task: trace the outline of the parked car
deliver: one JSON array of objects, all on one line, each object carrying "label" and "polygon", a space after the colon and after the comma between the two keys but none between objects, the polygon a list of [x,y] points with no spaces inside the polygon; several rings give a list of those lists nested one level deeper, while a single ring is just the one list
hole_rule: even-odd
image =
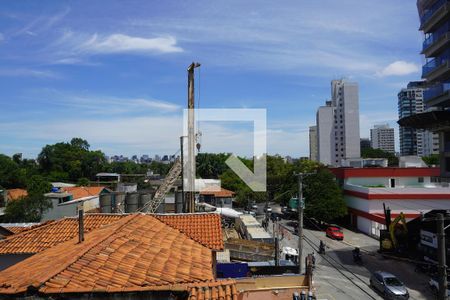
[{"label": "parked car", "polygon": [[370,286],[377,291],[383,294],[386,299],[409,299],[409,295],[408,291],[405,286],[397,277],[390,273],[382,271],[377,271],[372,274],[370,281]]},{"label": "parked car", "polygon": [[[431,277],[429,281],[429,285],[433,292],[433,293],[437,295],[439,290],[439,283],[437,278],[435,277]],[[450,284],[448,284],[447,287],[447,295],[450,296]],[[446,279],[449,280],[450,278]]]},{"label": "parked car", "polygon": [[338,240],[342,240],[344,239],[344,235],[341,229],[337,227],[331,226],[329,226],[326,230],[326,236],[330,238]]},{"label": "parked car", "polygon": [[272,208],[269,206],[265,206],[264,211],[266,213],[271,213],[272,212]]}]

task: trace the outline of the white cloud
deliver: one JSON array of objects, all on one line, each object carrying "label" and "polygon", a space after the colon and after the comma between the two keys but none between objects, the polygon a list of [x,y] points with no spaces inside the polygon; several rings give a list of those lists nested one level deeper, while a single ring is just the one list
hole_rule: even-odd
[{"label": "white cloud", "polygon": [[0,76],[7,77],[32,77],[46,79],[57,79],[61,78],[61,75],[52,71],[44,70],[39,70],[23,68],[19,68],[17,69],[0,69]]},{"label": "white cloud", "polygon": [[135,37],[122,34],[112,34],[108,36],[99,36],[98,34],[94,34],[86,41],[79,46],[79,50],[82,52],[103,54],[116,53],[123,53],[127,52],[136,53],[174,53],[183,51],[181,47],[176,46],[177,42],[175,38],[171,36],[152,38]]},{"label": "white cloud", "polygon": [[376,75],[381,77],[388,76],[401,76],[419,72],[420,69],[419,66],[413,63],[408,62],[400,60],[392,63],[387,66],[382,70],[376,73]]},{"label": "white cloud", "polygon": [[62,109],[80,110],[80,113],[86,114],[107,115],[117,115],[129,113],[144,113],[148,115],[150,113],[173,112],[179,110],[180,106],[171,102],[156,99],[146,98],[117,97],[84,93],[78,93],[64,92],[50,89],[48,90],[37,90],[27,96],[31,99],[39,98],[43,101],[47,102],[53,106],[59,106],[64,108]]}]

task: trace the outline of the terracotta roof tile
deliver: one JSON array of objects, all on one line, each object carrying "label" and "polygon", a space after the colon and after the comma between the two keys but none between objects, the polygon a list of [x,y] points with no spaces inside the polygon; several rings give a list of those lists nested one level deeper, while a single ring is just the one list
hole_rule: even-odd
[{"label": "terracotta roof tile", "polygon": [[205,214],[168,214],[154,215],[159,219],[165,223],[179,230],[198,242],[211,249],[220,251],[224,249],[223,236],[222,232],[221,219],[220,215],[216,214]]},{"label": "terracotta roof tile", "polygon": [[84,242],[79,243],[77,238],[58,245],[35,255],[5,270],[0,273],[0,294],[18,294],[33,288],[44,294],[65,293],[75,292],[80,293],[167,290],[175,289],[178,284],[180,289],[187,290],[187,286],[183,287],[182,284],[195,284],[199,282],[209,282],[214,280],[212,272],[212,255],[211,250],[196,242],[184,234],[160,221],[152,215],[134,214],[125,217],[118,221],[86,234]]},{"label": "terracotta roof tile", "polygon": [[[0,240],[0,254],[8,254],[37,253],[71,239],[78,235],[78,220],[75,216],[35,226],[23,232],[10,236],[4,240]],[[194,240],[213,250],[222,250],[224,247],[222,237],[222,232],[220,216],[216,214],[188,214],[166,215],[154,215],[163,222],[172,227],[179,230]],[[92,230],[118,221],[129,215],[109,214],[85,214],[84,227],[86,233]]]},{"label": "terracotta roof tile", "polygon": [[189,293],[189,300],[238,300],[238,293],[235,280],[221,280],[217,281],[205,283],[200,283],[190,286]]},{"label": "terracotta roof tile", "polygon": [[220,188],[220,190],[217,190],[217,187],[207,187],[200,192],[201,195],[213,195],[214,197],[221,198],[229,198],[234,196],[235,194],[234,192],[223,188]]},{"label": "terracotta roof tile", "polygon": [[62,188],[62,192],[63,191],[73,194],[73,200],[91,196],[98,196],[107,187],[102,186],[94,187],[87,187],[79,186],[81,187],[76,186],[78,187],[68,187]]},{"label": "terracotta roof tile", "polygon": [[[0,254],[11,254],[32,253],[36,253],[71,239],[78,235],[78,222],[77,218],[65,218],[57,221],[45,223],[45,224],[36,226],[17,234],[10,236],[6,239],[0,241]],[[92,230],[119,220],[123,217],[119,215],[102,214],[104,215],[85,215],[84,226],[85,232],[88,232]]]},{"label": "terracotta roof tile", "polygon": [[8,201],[12,201],[17,200],[28,195],[27,191],[24,189],[10,189],[8,190],[7,191],[7,199]]},{"label": "terracotta roof tile", "polygon": [[29,230],[42,226],[48,224],[55,221],[52,220],[50,220],[40,224],[36,224],[31,226],[8,226],[4,225],[3,227],[9,230],[15,234],[16,234]]}]

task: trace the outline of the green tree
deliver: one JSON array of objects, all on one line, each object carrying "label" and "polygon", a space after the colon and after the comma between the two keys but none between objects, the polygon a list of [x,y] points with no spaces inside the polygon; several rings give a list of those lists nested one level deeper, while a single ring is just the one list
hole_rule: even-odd
[{"label": "green tree", "polygon": [[68,143],[63,142],[50,145],[46,145],[42,150],[38,156],[38,161],[41,173],[48,177],[49,179],[57,181],[66,180],[76,182],[79,178],[84,177],[93,180],[98,172],[103,171],[107,168],[107,164],[104,154],[100,151],[93,151],[89,150],[90,145],[87,141],[80,138],[74,138]]},{"label": "green tree", "polygon": [[84,177],[80,178],[79,177],[77,184],[77,186],[89,186],[90,184],[90,183],[89,179],[88,179]]},{"label": "green tree", "polygon": [[50,200],[45,198],[44,194],[51,190],[51,184],[42,177],[38,175],[33,175],[28,182],[27,187],[28,196],[12,201],[8,202],[5,209],[4,219],[8,222],[40,222],[43,213],[48,209],[52,207],[52,204]]},{"label": "green tree", "polygon": [[394,154],[386,151],[381,150],[381,149],[368,148],[362,150],[361,155],[362,158],[387,158],[388,160],[388,165],[391,166],[398,166],[399,162],[399,161],[398,157]]},{"label": "green tree", "polygon": [[319,168],[316,173],[308,176],[304,179],[305,189],[304,187],[305,209],[305,215],[322,221],[329,222],[335,219],[346,215],[347,211],[346,203],[343,198],[342,192],[335,180],[334,176],[327,168]]},{"label": "green tree", "polygon": [[422,160],[429,166],[435,165],[439,165],[440,163],[440,158],[438,154],[433,154],[429,156],[422,157]]}]

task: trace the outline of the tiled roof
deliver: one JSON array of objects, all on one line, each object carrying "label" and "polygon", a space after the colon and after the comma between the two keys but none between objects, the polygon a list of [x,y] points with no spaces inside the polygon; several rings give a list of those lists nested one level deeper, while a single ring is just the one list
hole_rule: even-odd
[{"label": "tiled roof", "polygon": [[221,187],[219,191],[217,187],[209,187],[204,189],[199,193],[202,195],[213,195],[214,197],[221,198],[227,198],[232,197],[236,194],[234,192],[223,188],[222,189]]},{"label": "tiled roof", "polygon": [[189,291],[189,300],[238,300],[238,292],[234,280],[222,280],[208,283],[199,283],[191,287]]},{"label": "tiled roof", "polygon": [[91,196],[98,196],[105,188],[104,186],[92,187],[85,187],[82,186],[78,187],[66,187],[61,189],[64,191],[70,193],[73,195],[73,200]]},{"label": "tiled roof", "polygon": [[116,222],[93,231],[85,235],[85,241],[79,244],[76,238],[46,250],[0,272],[0,294],[17,294],[34,289],[43,294],[113,292],[131,292],[161,290],[172,290],[176,285],[193,284],[213,281],[211,250],[198,243],[179,231],[165,224],[151,215],[134,214],[127,216]]},{"label": "tiled roof", "polygon": [[[10,254],[33,253],[37,253],[71,239],[78,235],[78,222],[77,218],[65,218],[57,221],[47,223],[8,237],[7,239],[0,241],[0,254]],[[84,229],[86,233],[92,230],[119,220],[123,217],[120,215],[101,214],[97,215],[86,215],[84,221]]]},{"label": "tiled roof", "polygon": [[194,240],[211,249],[216,250],[223,250],[224,247],[220,215],[212,213],[207,214],[203,213],[198,214],[168,214],[154,215],[159,219],[168,225],[177,229],[189,236]]},{"label": "tiled roof", "polygon": [[[3,227],[9,230],[15,234],[16,234],[29,230],[34,229],[41,226],[54,222],[53,220],[49,220],[49,221],[39,224],[39,223],[29,226],[13,226],[3,225]],[[16,222],[15,224],[17,224]]]},{"label": "tiled roof", "polygon": [[[62,219],[34,227],[21,233],[10,236],[6,239],[0,241],[0,254],[8,254],[37,253],[71,239],[78,235],[78,219],[74,217]],[[222,239],[222,233],[220,216],[216,214],[180,214],[176,215],[156,215],[156,217],[168,225],[179,230],[194,240],[211,249],[216,250],[222,250],[224,247]],[[84,220],[84,227],[85,233],[108,224],[116,222],[129,215],[107,214],[86,214]]]},{"label": "tiled roof", "polygon": [[17,200],[28,195],[27,191],[25,189],[21,189],[17,188],[19,189],[11,189],[7,190],[7,199],[8,201],[12,201]]}]

